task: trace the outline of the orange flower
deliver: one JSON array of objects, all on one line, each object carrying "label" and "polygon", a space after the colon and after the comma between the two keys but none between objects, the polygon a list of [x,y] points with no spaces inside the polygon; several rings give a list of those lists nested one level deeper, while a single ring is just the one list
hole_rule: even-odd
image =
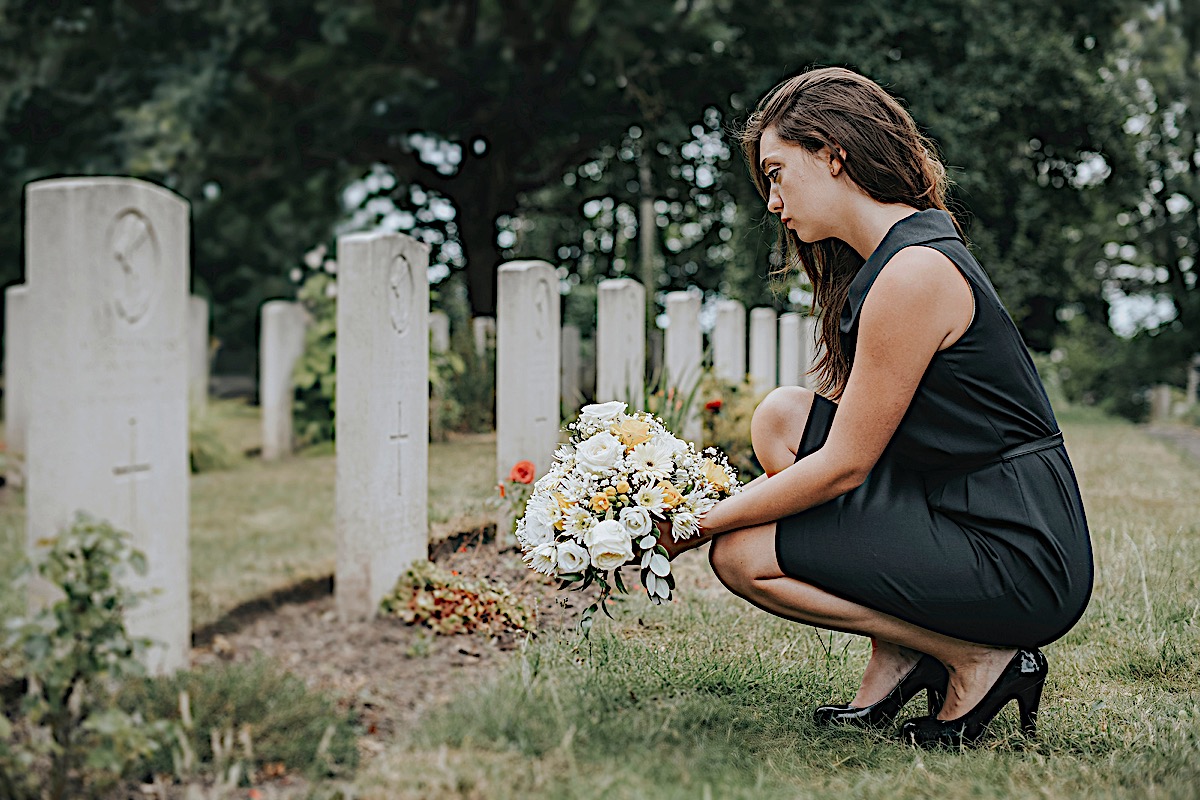
[{"label": "orange flower", "polygon": [[651,439],[651,426],[647,421],[631,418],[626,418],[613,427],[612,431],[628,449]]},{"label": "orange flower", "polygon": [[520,483],[528,484],[533,482],[536,472],[534,464],[531,461],[523,460],[516,463],[510,471],[509,480]]},{"label": "orange flower", "polygon": [[659,482],[658,487],[663,490],[664,498],[664,502],[669,508],[674,508],[683,502],[683,496],[675,486],[669,481],[665,479]]},{"label": "orange flower", "polygon": [[631,488],[627,481],[622,479],[618,481],[615,487],[616,492],[620,494],[628,494],[631,490]]}]

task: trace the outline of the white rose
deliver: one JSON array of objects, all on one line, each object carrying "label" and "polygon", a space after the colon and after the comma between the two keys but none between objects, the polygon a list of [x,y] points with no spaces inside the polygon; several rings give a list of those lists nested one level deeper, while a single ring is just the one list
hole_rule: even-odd
[{"label": "white rose", "polygon": [[615,520],[606,520],[597,524],[588,535],[588,548],[592,563],[598,569],[604,571],[614,569],[633,558],[632,543],[623,525]]},{"label": "white rose", "polygon": [[581,410],[581,416],[585,422],[609,423],[626,410],[627,404],[619,401],[611,401],[600,404],[591,404],[583,406]]},{"label": "white rose", "polygon": [[583,544],[590,547],[596,542],[600,540],[604,540],[622,538],[629,538],[623,525],[618,520],[602,520],[590,528],[583,536]]},{"label": "white rose", "polygon": [[598,570],[605,571],[615,569],[623,565],[633,557],[632,547],[628,539],[623,539],[620,543],[613,540],[603,543],[596,543],[588,550],[593,564]]},{"label": "white rose", "polygon": [[577,463],[584,468],[592,472],[601,472],[615,466],[624,453],[624,447],[616,436],[606,432],[602,432],[594,435],[580,444],[576,450]]},{"label": "white rose", "polygon": [[684,441],[668,433],[664,433],[655,437],[651,440],[656,446],[664,450],[673,459],[683,455],[687,450],[687,443]]},{"label": "white rose", "polygon": [[582,547],[572,542],[566,542],[558,545],[558,559],[557,564],[561,573],[582,573],[589,563],[589,552]]},{"label": "white rose", "polygon": [[549,525],[544,524],[541,520],[535,517],[525,517],[524,526],[518,526],[517,537],[525,545],[527,549],[536,547],[553,541],[553,532]]},{"label": "white rose", "polygon": [[649,512],[646,508],[638,506],[631,506],[621,510],[618,518],[633,538],[641,537],[650,531],[653,525]]}]

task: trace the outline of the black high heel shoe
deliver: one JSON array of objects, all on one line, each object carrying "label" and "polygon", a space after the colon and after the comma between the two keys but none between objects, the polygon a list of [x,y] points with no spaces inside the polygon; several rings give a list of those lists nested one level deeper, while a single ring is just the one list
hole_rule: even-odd
[{"label": "black high heel shoe", "polygon": [[998,679],[974,708],[955,720],[939,721],[934,714],[904,722],[900,734],[903,741],[926,748],[941,746],[955,747],[976,745],[983,736],[989,723],[1011,699],[1017,701],[1021,727],[1026,736],[1035,737],[1037,712],[1048,669],[1047,660],[1040,650],[1028,650],[1023,648],[1018,650]]},{"label": "black high heel shoe", "polygon": [[904,706],[922,690],[926,690],[929,715],[935,717],[944,702],[948,683],[948,674],[944,666],[935,658],[923,654],[909,671],[885,697],[873,704],[863,707],[848,705],[827,705],[819,707],[814,711],[814,721],[819,725],[831,725],[842,724],[860,727],[879,727],[893,721]]}]

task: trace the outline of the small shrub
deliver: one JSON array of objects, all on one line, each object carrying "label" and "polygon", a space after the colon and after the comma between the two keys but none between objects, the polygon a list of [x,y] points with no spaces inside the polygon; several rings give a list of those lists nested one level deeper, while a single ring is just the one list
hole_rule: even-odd
[{"label": "small shrub", "polygon": [[236,457],[219,434],[217,426],[211,418],[194,411],[189,414],[189,447],[190,471],[194,474],[231,468],[236,462]]},{"label": "small shrub", "polygon": [[261,657],[250,664],[223,664],[163,677],[129,682],[118,697],[122,709],[141,709],[154,718],[168,720],[173,724],[172,741],[140,762],[143,775],[170,774],[182,779],[198,777],[227,780],[233,769],[245,778],[269,768],[305,773],[314,778],[351,771],[358,763],[352,719],[325,694],[308,688],[302,680]]},{"label": "small shrub", "polygon": [[[140,598],[122,584],[129,570],[145,573],[145,557],[131,547],[128,534],[81,514],[71,528],[41,543],[49,547],[37,569],[42,578],[60,590],[60,599],[30,618],[9,621],[7,645],[22,652],[28,688],[14,722],[0,726],[0,786],[10,798],[50,797],[54,799],[92,795],[114,786],[128,766],[155,751],[162,726],[144,724],[140,714],[117,709],[112,698],[117,680],[143,672],[136,657],[152,643],[128,636],[122,614]],[[38,790],[35,776],[45,776],[45,786]]]},{"label": "small shrub", "polygon": [[507,589],[486,579],[468,580],[427,561],[417,563],[401,577],[392,593],[384,598],[381,604],[382,613],[399,618],[409,624],[421,624],[438,634],[454,634],[480,632],[495,634],[533,629],[531,615]]}]

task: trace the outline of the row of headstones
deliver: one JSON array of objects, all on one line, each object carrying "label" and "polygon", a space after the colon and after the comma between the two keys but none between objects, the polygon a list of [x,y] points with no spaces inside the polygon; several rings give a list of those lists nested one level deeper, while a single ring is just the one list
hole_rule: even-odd
[{"label": "row of headstones", "polygon": [[[759,395],[779,385],[805,385],[815,349],[816,319],[792,312],[778,316],[772,308],[751,309],[748,333],[745,306],[736,300],[719,301],[715,325],[710,335],[712,367],[717,377],[735,384],[747,379]],[[644,380],[647,345],[643,321],[645,293],[641,284],[629,279],[612,279],[599,283],[594,394],[598,400],[627,399],[637,408],[644,405]],[[303,353],[308,316],[301,304],[275,299],[264,304],[262,311],[260,381],[263,433],[263,458],[270,460],[288,454],[292,448],[292,370]],[[667,295],[667,381],[688,391],[698,376],[702,347],[698,297],[684,291]],[[559,332],[558,390],[563,409],[577,408],[583,396],[583,366],[581,335],[577,326],[563,325]],[[450,319],[444,312],[429,311],[430,352],[443,353],[450,349]],[[481,356],[495,346],[496,322],[494,317],[478,317],[472,320],[476,352]],[[541,269],[501,270],[501,281],[529,281]],[[693,413],[686,421],[684,435],[698,439],[698,415]],[[497,469],[506,474],[504,465],[504,453]],[[507,295],[521,298],[521,289]],[[512,406],[519,414],[521,405]]]},{"label": "row of headstones", "polygon": [[[187,202],[159,186],[126,178],[51,179],[27,186],[25,312],[15,350],[25,364],[6,384],[25,399],[27,550],[36,561],[47,537],[70,525],[81,510],[129,532],[151,567],[133,586],[150,594],[127,618],[131,631],[164,644],[147,658],[153,672],[171,671],[187,664],[190,637],[188,407],[189,403],[189,227]],[[403,234],[344,235],[338,242],[336,477],[336,606],[344,619],[367,618],[407,565],[427,555],[429,330],[428,247]],[[517,460],[532,459],[543,473],[557,444],[561,353],[558,282],[553,267],[543,262],[516,262],[500,267],[496,329],[498,478]],[[606,285],[602,300],[598,366],[605,393],[618,393],[622,378],[636,402],[645,354],[642,288],[631,282]],[[677,292],[667,298],[666,368],[675,385],[686,385],[700,366],[699,297]],[[284,359],[266,353],[261,394],[290,381],[270,371]],[[54,596],[50,587],[34,582],[29,602],[42,605]]]}]

